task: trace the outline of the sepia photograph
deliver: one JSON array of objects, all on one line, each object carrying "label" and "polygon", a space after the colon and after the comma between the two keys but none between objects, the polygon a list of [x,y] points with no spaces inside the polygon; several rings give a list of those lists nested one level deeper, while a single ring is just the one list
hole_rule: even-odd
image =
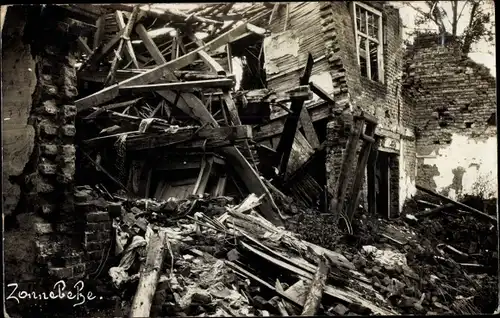
[{"label": "sepia photograph", "polygon": [[23,4],[1,5],[2,167],[3,317],[205,317],[465,315],[500,314],[499,241],[495,4],[493,0],[429,1],[361,1]]}]

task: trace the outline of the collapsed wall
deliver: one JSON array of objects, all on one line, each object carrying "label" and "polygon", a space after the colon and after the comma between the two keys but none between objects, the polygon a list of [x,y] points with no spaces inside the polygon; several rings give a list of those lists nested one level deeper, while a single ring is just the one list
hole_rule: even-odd
[{"label": "collapsed wall", "polygon": [[478,195],[488,198],[497,196],[496,123],[496,99],[495,78],[491,76],[488,68],[474,62],[459,50],[450,37],[445,46],[441,46],[437,35],[423,34],[417,37],[413,45],[409,47],[405,58],[406,68],[405,90],[413,99],[415,106],[415,121],[417,129],[417,139],[416,146],[418,166],[417,183],[430,189],[438,191],[453,198],[465,194]]},{"label": "collapsed wall", "polygon": [[75,190],[74,182],[76,151],[74,143],[76,107],[73,102],[77,96],[75,58],[77,35],[71,32],[60,16],[49,9],[44,9],[40,6],[10,6],[2,34],[3,49],[2,53],[3,75],[2,79],[3,109],[2,117],[5,146],[3,150],[4,158],[3,195],[6,219],[4,247],[5,245],[6,283],[18,282],[20,290],[32,290],[44,286],[26,287],[29,282],[43,282],[34,278],[72,278],[81,277],[96,270],[104,250],[108,248],[111,237],[109,216],[105,209],[90,193]]}]

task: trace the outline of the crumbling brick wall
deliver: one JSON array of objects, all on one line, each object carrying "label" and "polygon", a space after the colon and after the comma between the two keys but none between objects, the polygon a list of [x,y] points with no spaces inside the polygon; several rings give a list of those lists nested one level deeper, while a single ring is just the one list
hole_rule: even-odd
[{"label": "crumbling brick wall", "polygon": [[[76,36],[63,31],[47,9],[43,12],[37,6],[25,7],[10,7],[3,33],[9,35],[9,43],[2,52],[4,73],[2,80],[5,90],[3,122],[7,122],[6,118],[12,118],[12,125],[3,131],[14,131],[13,139],[19,140],[19,144],[10,143],[4,150],[4,164],[19,175],[16,180],[21,199],[18,204],[12,204],[16,209],[5,229],[5,249],[6,281],[20,283],[20,290],[34,290],[34,286],[24,289],[23,284],[37,277],[70,278],[82,277],[95,271],[111,245],[111,225],[106,205],[95,203],[95,197],[75,193],[74,180],[76,152],[74,143],[76,107],[73,103],[77,96],[75,60]],[[30,136],[30,125],[33,129],[31,140],[21,139]]]},{"label": "crumbling brick wall", "polygon": [[[330,51],[331,74],[334,79],[334,87],[341,89],[336,97],[338,112],[342,110],[351,110],[355,113],[361,111],[375,115],[379,122],[376,133],[381,137],[380,144],[381,150],[385,150],[398,153],[402,151],[401,145],[404,137],[407,143],[411,143],[413,136],[413,124],[411,118],[411,111],[404,108],[412,106],[402,100],[402,58],[403,54],[402,37],[402,25],[398,10],[379,1],[366,3],[382,12],[384,56],[384,83],[375,82],[361,76],[360,70],[357,59],[353,21],[348,2],[335,2],[323,3],[325,27],[330,37],[327,41],[331,46]],[[337,135],[344,134],[343,143],[331,144],[327,161],[327,171],[339,171],[343,159],[340,155],[343,151],[350,130],[344,128],[339,117],[335,116],[331,119],[334,123],[329,124],[329,134]],[[391,174],[398,177],[393,180],[395,189],[399,187],[400,180],[412,179],[415,171],[405,165],[404,169],[396,169]],[[335,179],[339,174],[328,174],[331,179],[328,183],[330,192],[334,192]],[[403,201],[407,196],[408,191],[398,192],[392,197],[400,197],[399,201]],[[409,153],[414,147],[408,146],[406,156],[411,158],[415,154]],[[362,199],[366,199],[366,191],[363,191]],[[336,127],[342,131],[334,131]],[[340,139],[332,137],[335,141]]]},{"label": "crumbling brick wall", "polygon": [[445,46],[438,45],[438,36],[431,34],[422,34],[417,37],[413,46],[409,48],[405,59],[406,65],[405,83],[407,93],[414,100],[417,135],[416,149],[418,161],[417,182],[421,185],[444,193],[453,197],[460,194],[483,192],[485,196],[491,192],[496,196],[496,130],[495,124],[496,97],[495,78],[490,75],[489,69],[474,62],[461,52],[450,37]]}]

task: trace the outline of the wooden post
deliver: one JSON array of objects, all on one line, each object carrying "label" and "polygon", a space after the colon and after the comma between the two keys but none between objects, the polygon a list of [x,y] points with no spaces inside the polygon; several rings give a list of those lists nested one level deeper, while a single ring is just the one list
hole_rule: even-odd
[{"label": "wooden post", "polygon": [[159,232],[154,234],[150,239],[147,249],[147,254],[145,264],[141,268],[141,272],[138,286],[131,306],[130,317],[149,317],[151,306],[156,290],[165,255],[168,248],[166,231],[159,230]]},{"label": "wooden post", "polygon": [[355,122],[353,131],[349,137],[346,148],[340,173],[338,177],[337,184],[337,190],[335,195],[332,199],[330,206],[331,211],[335,216],[339,216],[342,210],[345,199],[347,189],[348,181],[348,177],[351,171],[357,148],[358,142],[362,133],[364,121],[359,119],[354,121]]},{"label": "wooden post", "polygon": [[[352,218],[357,208],[359,199],[359,194],[362,184],[364,180],[365,170],[371,149],[373,143],[365,140],[359,155],[355,174],[355,178],[353,184],[351,192],[351,199],[349,205],[348,205],[346,214],[349,221],[352,221]],[[366,129],[365,135],[369,136],[373,136],[375,132],[376,124],[368,123]]]}]

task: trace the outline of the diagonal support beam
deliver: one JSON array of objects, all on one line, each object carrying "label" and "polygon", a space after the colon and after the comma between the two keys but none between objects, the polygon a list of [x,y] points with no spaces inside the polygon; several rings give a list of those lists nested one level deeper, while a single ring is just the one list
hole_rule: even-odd
[{"label": "diagonal support beam", "polygon": [[147,31],[143,24],[139,23],[136,27],[135,30],[138,35],[143,42],[143,43],[155,62],[160,65],[166,63],[166,60],[157,46],[147,32]]},{"label": "diagonal support beam", "polygon": [[[279,175],[283,177],[285,176],[295,135],[297,131],[298,125],[304,102],[308,98],[301,96],[297,97],[291,97],[292,101],[290,109],[292,113],[288,115],[285,121],[282,135],[276,150],[276,155],[274,164],[279,170]],[[308,84],[314,62],[314,60],[311,54],[309,54],[303,74],[299,81],[299,85],[303,86]]]},{"label": "diagonal support beam", "polygon": [[[126,51],[125,51],[129,60],[131,60],[134,65],[136,69],[140,68],[139,64],[132,45],[131,41],[128,37],[125,41],[126,41]],[[123,17],[123,13],[120,11],[116,11],[115,14],[116,15],[116,19],[119,29],[121,30],[125,29],[126,25]]]},{"label": "diagonal support beam", "polygon": [[192,51],[187,54],[182,56],[177,59],[161,65],[155,68],[126,80],[105,88],[100,91],[76,101],[75,104],[79,110],[98,106],[117,97],[119,93],[119,87],[122,86],[141,85],[146,84],[160,80],[164,75],[167,70],[174,70],[182,68],[194,62],[198,57],[198,52],[203,50],[208,51],[218,48],[225,45],[246,32],[246,23],[243,23],[233,29],[221,35],[204,46]]}]

